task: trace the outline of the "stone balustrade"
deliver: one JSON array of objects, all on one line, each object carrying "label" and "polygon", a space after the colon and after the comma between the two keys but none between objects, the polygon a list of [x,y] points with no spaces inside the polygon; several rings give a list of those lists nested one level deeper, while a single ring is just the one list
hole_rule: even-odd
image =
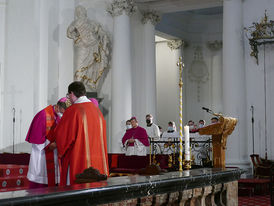
[{"label": "stone balustrade", "polygon": [[77,185],[66,187],[56,187],[17,191],[11,192],[2,192],[0,196],[0,206],[13,205],[33,205],[31,206],[49,205],[53,206],[74,205],[88,206],[93,205],[109,206],[124,205],[182,205],[188,205],[192,206],[201,205],[223,205],[234,206],[238,205],[238,180],[244,171],[236,168],[205,168],[179,172],[169,172],[158,175],[146,176],[135,175],[131,176],[115,177],[109,178],[104,181]]},{"label": "stone balustrade", "polygon": [[174,206],[175,205],[184,206],[186,205],[193,206],[224,205],[238,205],[238,184],[237,180],[232,182],[197,188],[187,190],[168,193],[152,195],[148,196],[131,199],[118,202],[109,203],[105,204],[101,204],[100,206],[114,206],[127,205],[134,206],[132,205],[153,206],[170,205]]}]

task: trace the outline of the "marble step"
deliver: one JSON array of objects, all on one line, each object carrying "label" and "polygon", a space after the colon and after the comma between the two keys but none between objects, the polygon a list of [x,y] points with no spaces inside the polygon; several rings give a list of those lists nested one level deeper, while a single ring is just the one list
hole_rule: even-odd
[{"label": "marble step", "polygon": [[27,187],[16,187],[10,188],[0,189],[0,192],[7,192],[19,190],[25,190],[29,189],[29,186],[25,186]]}]

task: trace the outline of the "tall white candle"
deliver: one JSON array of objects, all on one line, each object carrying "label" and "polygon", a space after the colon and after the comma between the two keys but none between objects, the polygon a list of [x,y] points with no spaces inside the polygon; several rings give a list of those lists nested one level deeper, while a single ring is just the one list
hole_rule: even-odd
[{"label": "tall white candle", "polygon": [[190,143],[189,130],[189,126],[185,125],[187,126],[184,126],[184,132],[185,148],[185,160],[188,161],[190,160]]}]

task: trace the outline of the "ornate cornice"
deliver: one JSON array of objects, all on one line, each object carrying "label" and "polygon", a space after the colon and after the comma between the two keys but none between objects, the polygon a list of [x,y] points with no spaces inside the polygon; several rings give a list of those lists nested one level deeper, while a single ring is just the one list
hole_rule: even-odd
[{"label": "ornate cornice", "polygon": [[196,83],[197,85],[197,101],[200,102],[201,97],[200,93],[201,89],[201,85],[202,83],[206,83],[209,79],[209,72],[206,64],[203,58],[203,50],[201,46],[195,46],[194,48],[194,52],[193,61],[192,61],[189,69],[188,70],[188,79],[191,81]]},{"label": "ornate cornice", "polygon": [[150,21],[154,26],[158,23],[159,23],[161,19],[159,14],[157,12],[153,11],[147,11],[143,13],[142,23],[145,24]]},{"label": "ornate cornice", "polygon": [[124,11],[128,16],[129,16],[133,14],[137,10],[137,6],[135,4],[133,0],[114,0],[113,3],[111,3],[107,9],[107,12],[111,14],[110,15],[114,16],[113,17],[122,15]]},{"label": "ornate cornice", "polygon": [[212,42],[208,41],[207,44],[207,46],[210,50],[215,51],[217,51],[221,49],[222,47],[222,41],[221,41],[216,40]]},{"label": "ornate cornice", "polygon": [[184,41],[182,40],[171,40],[167,42],[167,46],[172,50],[180,49],[184,44]]},{"label": "ornate cornice", "polygon": [[244,28],[246,32],[246,35],[249,40],[249,43],[251,47],[252,52],[251,50],[250,56],[251,56],[255,57],[257,65],[259,63],[258,60],[258,52],[259,54],[258,46],[266,44],[274,44],[274,21],[272,20],[268,20],[268,17],[265,9],[265,13],[264,18],[262,18],[261,22],[254,22],[252,23],[253,25],[247,28]]}]

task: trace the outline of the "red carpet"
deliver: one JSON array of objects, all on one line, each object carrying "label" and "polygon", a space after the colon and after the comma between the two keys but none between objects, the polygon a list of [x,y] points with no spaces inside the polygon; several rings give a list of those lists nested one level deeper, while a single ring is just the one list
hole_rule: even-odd
[{"label": "red carpet", "polygon": [[251,197],[245,196],[239,196],[238,202],[239,204],[237,205],[242,206],[268,206],[272,205],[270,203],[270,195],[264,195],[260,196],[256,195]]}]

